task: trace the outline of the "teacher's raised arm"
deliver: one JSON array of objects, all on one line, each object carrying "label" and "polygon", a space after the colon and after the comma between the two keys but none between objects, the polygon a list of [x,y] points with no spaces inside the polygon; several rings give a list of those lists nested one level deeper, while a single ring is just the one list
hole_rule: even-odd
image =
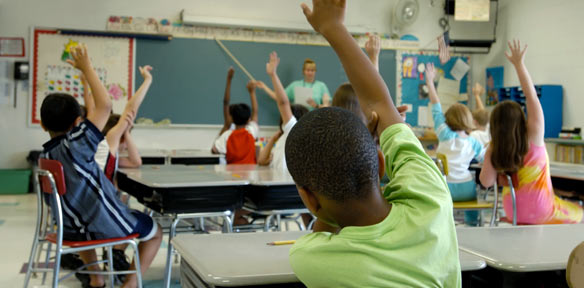
[{"label": "teacher's raised arm", "polygon": [[304,62],[303,67],[303,73],[304,79],[295,81],[288,85],[285,90],[288,97],[291,103],[299,104],[307,106],[311,109],[313,109],[330,106],[331,101],[330,97],[330,93],[325,83],[320,81],[316,80],[316,63],[311,59],[307,58]]}]

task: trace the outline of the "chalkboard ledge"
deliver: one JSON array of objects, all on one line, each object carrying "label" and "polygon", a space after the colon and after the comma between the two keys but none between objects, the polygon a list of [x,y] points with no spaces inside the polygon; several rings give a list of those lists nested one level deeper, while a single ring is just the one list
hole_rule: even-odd
[{"label": "chalkboard ledge", "polygon": [[[180,130],[191,129],[196,130],[194,129],[201,130],[215,130],[219,131],[224,125],[210,124],[173,124],[165,125],[143,124],[135,124],[133,128],[142,130],[153,129],[175,129]],[[275,131],[279,127],[274,125],[259,125],[260,131],[265,130]]]}]

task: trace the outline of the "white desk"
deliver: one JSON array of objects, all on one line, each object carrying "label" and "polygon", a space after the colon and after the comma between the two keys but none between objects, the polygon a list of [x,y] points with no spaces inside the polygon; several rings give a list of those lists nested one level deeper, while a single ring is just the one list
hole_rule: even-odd
[{"label": "white desk", "polygon": [[567,179],[582,181],[584,181],[584,165],[578,164],[574,164],[555,162],[550,162],[550,173],[552,177],[562,178]]},{"label": "white desk", "polygon": [[[584,165],[555,162],[550,162],[550,177],[569,179],[573,180],[584,181]],[[482,168],[482,164],[475,163],[470,165],[470,168],[477,171],[479,174]]]},{"label": "white desk", "polygon": [[[195,273],[182,273],[188,271],[181,271],[182,276],[188,275],[192,278],[187,281],[210,286],[238,286],[272,284],[292,283],[298,281],[289,264],[289,250],[292,245],[270,246],[265,244],[272,241],[293,240],[307,233],[307,231],[248,233],[228,234],[213,234],[203,235],[183,234],[176,237],[172,241],[176,249],[181,254],[182,261],[189,265],[182,264],[182,268],[191,270]],[[462,271],[470,271],[482,269],[486,266],[485,261],[473,255],[460,251],[460,258]]]},{"label": "white desk", "polygon": [[515,272],[549,271],[566,269],[568,258],[573,248],[584,240],[584,224],[575,224],[571,225],[551,225],[529,226],[503,227],[459,228],[457,230],[459,249],[477,256],[485,260],[489,266],[497,269]]},{"label": "white desk", "polygon": [[120,189],[135,197],[142,203],[157,212],[171,215],[173,221],[170,228],[166,270],[165,271],[165,287],[169,287],[173,246],[171,242],[176,233],[176,227],[180,219],[208,217],[223,217],[228,224],[227,231],[231,232],[230,220],[231,211],[242,207],[244,194],[257,200],[257,210],[290,209],[305,208],[297,192],[296,187],[292,179],[288,174],[271,168],[254,165],[199,165],[195,166],[175,165],[163,165],[159,166],[143,166],[137,169],[120,169],[118,176],[118,185]]}]

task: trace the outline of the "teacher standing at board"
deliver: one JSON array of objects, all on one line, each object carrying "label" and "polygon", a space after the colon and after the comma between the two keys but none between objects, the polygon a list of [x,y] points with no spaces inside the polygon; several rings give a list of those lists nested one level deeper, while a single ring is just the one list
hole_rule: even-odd
[{"label": "teacher standing at board", "polygon": [[[295,81],[290,84],[286,87],[285,91],[290,101],[290,103],[303,105],[307,107],[311,110],[323,107],[328,107],[331,103],[330,93],[325,83],[315,79],[316,73],[316,63],[312,60],[307,58],[304,62],[303,67],[303,73],[304,79]],[[275,94],[273,90],[266,86],[263,82],[259,81],[257,86],[262,89],[274,99],[275,99]]]},{"label": "teacher standing at board", "polygon": [[330,93],[325,83],[315,79],[316,73],[316,63],[308,58],[304,61],[303,68],[303,73],[304,79],[295,81],[290,84],[286,87],[285,91],[291,103],[306,105],[311,109],[330,106],[331,101],[330,97]]}]

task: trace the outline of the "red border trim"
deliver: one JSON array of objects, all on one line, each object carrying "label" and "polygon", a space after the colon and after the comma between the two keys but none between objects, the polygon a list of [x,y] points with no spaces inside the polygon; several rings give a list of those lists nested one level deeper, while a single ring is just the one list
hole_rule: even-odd
[{"label": "red border trim", "polygon": [[22,54],[0,54],[0,57],[25,57],[25,39],[22,37],[0,37],[0,40],[21,40]]},{"label": "red border trim", "polygon": [[33,70],[33,82],[29,85],[32,85],[32,103],[31,124],[40,124],[40,120],[37,116],[36,109],[37,111],[37,89],[36,85],[38,76],[38,47],[38,36],[41,34],[55,34],[58,32],[55,30],[36,30],[35,28],[34,35],[34,49],[33,53],[34,57]]}]

